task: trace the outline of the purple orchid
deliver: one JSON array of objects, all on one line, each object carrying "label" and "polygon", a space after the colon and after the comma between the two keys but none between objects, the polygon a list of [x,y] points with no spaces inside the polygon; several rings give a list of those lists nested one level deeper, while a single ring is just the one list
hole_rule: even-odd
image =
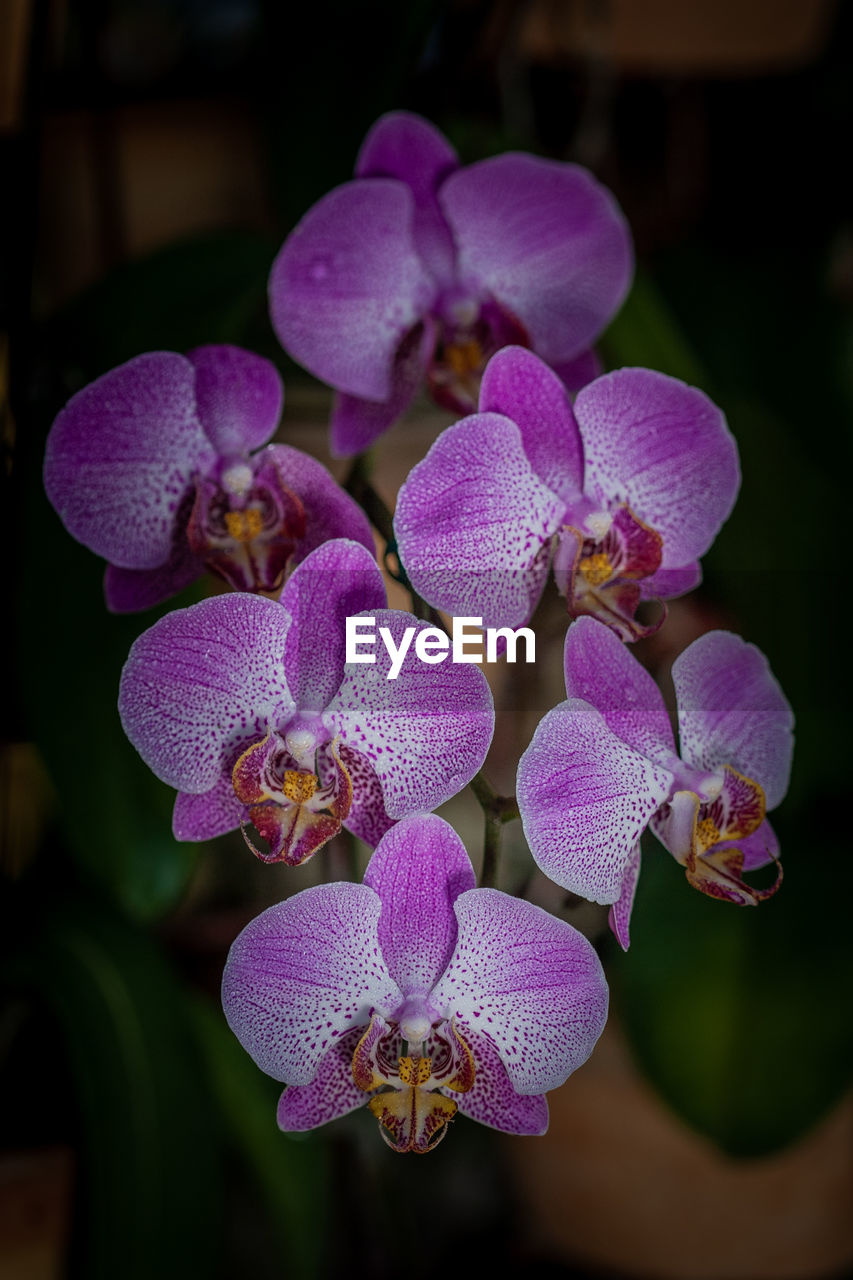
[{"label": "purple orchid", "polygon": [[530,351],[511,346],[495,354],[484,372],[477,413],[448,428],[409,475],[399,494],[394,526],[400,556],[413,586],[431,604],[455,614],[482,616],[487,626],[517,626],[528,621],[542,592],[550,563],[572,616],[595,615],[628,642],[657,629],[664,618],[645,626],[635,616],[640,601],[676,596],[695,587],[701,575],[699,562],[733,507],[740,480],[736,445],[722,414],[702,392],[664,374],[626,367],[598,378],[580,392],[573,405],[558,377]]},{"label": "purple orchid", "polygon": [[237,590],[277,591],[286,572],[330,537],[348,537],[373,550],[370,528],[362,511],[316,460],[286,445],[266,445],[279,423],[284,391],[277,369],[265,359],[234,346],[203,346],[184,356],[169,352],[146,353],[109,372],[76,394],[58,416],[48,438],[43,477],[48,496],[72,536],[109,561],[104,584],[108,607],[117,613],[148,608],[180,590],[210,568]]},{"label": "purple orchid", "polygon": [[778,859],[779,845],[765,813],[778,805],[786,794],[791,767],[793,714],[761,651],[730,632],[711,631],[692,643],[672,665],[682,755],[678,755],[662,695],[648,672],[605,625],[584,617],[569,627],[565,648],[565,675],[568,700],[551,710],[540,723],[518,767],[518,803],[527,840],[537,865],[556,883],[595,902],[611,904],[610,925],[623,948],[628,948],[630,915],[640,867],[640,836],[648,824],[670,853],[684,866],[689,883],[707,895],[743,905],[755,904],[776,892],[781,881],[781,864],[774,885],[758,890],[743,881],[743,874]]},{"label": "purple orchid", "polygon": [[360,884],[336,883],[310,888],[265,911],[245,929],[232,946],[223,977],[223,1002],[229,1025],[261,1070],[287,1085],[278,1106],[278,1125],[287,1132],[314,1128],[368,1103],[388,1144],[398,1151],[429,1151],[440,1141],[457,1111],[485,1124],[515,1134],[542,1134],[548,1126],[546,1091],[559,1086],[590,1054],[606,1020],[608,993],[600,962],[590,943],[569,925],[537,907],[493,889],[476,889],[472,865],[456,832],[438,816],[426,815],[404,820],[382,838]]},{"label": "purple orchid", "polygon": [[[492,697],[481,670],[470,667],[424,665],[404,643],[406,629],[423,630],[425,625],[407,613],[388,609],[381,571],[363,546],[335,539],[314,550],[290,576],[279,602],[259,596],[226,593],[163,617],[134,643],[122,675],[119,708],[125,732],[158,777],[178,789],[172,829],[179,840],[204,840],[241,826],[250,848],[264,860],[300,864],[344,826],[373,845],[397,818],[433,808],[464,788],[482,764],[495,727]],[[388,648],[378,649],[374,664],[346,664],[345,618],[369,615],[386,631],[397,653],[394,677]],[[255,846],[249,824],[267,841],[268,853]]]},{"label": "purple orchid", "polygon": [[332,449],[339,456],[362,451],[404,412],[424,379],[437,402],[460,413],[475,407],[480,375],[491,353],[510,343],[532,347],[576,390],[598,372],[597,358],[589,349],[621,305],[630,284],[634,261],[627,226],[611,195],[582,167],[514,153],[490,158],[462,169],[449,142],[426,120],[401,111],[381,117],[367,135],[357,160],[355,180],[333,190],[308,212],[283,245],[269,279],[272,325],[289,355],[338,391],[331,426]]}]

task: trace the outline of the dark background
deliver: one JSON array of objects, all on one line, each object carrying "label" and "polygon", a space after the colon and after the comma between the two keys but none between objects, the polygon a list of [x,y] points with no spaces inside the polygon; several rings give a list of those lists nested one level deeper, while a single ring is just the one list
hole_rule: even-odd
[{"label": "dark background", "polygon": [[[805,1277],[851,1273],[853,1173],[849,788],[850,443],[853,406],[853,219],[851,173],[853,10],[827,2],[700,0],[313,3],[296,8],[264,0],[10,1],[0,15],[2,287],[0,386],[3,393],[5,590],[18,622],[8,626],[2,760],[2,1006],[0,1010],[0,1272],[11,1277],[322,1275],[343,1266],[356,1275],[422,1277],[442,1266],[519,1267],[526,1274]],[[634,293],[600,345],[607,365],[646,364],[700,385],[725,409],[740,448],[744,479],[738,506],[705,563],[705,581],[642,654],[664,681],[670,659],[701,630],[728,625],[765,650],[799,717],[792,791],[776,816],[786,880],[779,896],[753,912],[701,899],[657,848],[646,855],[629,957],[619,955],[594,915],[577,919],[600,944],[614,994],[613,1026],[589,1065],[555,1095],[549,1138],[507,1141],[464,1121],[426,1162],[387,1153],[366,1114],[297,1140],[275,1130],[276,1090],[233,1042],[218,1010],[218,979],[230,939],[268,901],[309,881],[252,864],[238,839],[181,847],[169,835],[170,798],[123,740],[114,709],[118,673],[132,639],[153,620],[105,615],[99,562],[66,536],[39,491],[44,436],[71,392],[139,351],[235,341],[277,360],[289,388],[283,435],[325,457],[325,394],[281,354],[265,313],[266,275],[283,237],[316,198],[350,175],[358,145],[377,114],[398,106],[424,113],[448,134],[466,162],[513,147],[586,164],[617,193],[634,232],[639,264]],[[309,874],[337,878],[343,856],[334,850]],[[393,436],[416,462],[425,435]],[[516,760],[528,737],[502,748]]]}]

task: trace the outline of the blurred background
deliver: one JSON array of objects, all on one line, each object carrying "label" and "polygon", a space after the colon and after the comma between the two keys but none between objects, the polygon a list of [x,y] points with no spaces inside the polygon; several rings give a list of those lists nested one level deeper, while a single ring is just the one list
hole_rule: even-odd
[{"label": "blurred background", "polygon": [[[354,1275],[427,1277],[444,1262],[546,1277],[791,1278],[853,1275],[853,1065],[848,634],[851,415],[853,411],[853,9],[829,0],[383,0],[283,6],[272,0],[2,0],[0,7],[0,148],[2,152],[0,335],[5,593],[10,603],[0,770],[2,813],[0,1075],[0,1275],[14,1279],[325,1276],[342,1267]],[[398,106],[424,113],[449,135],[466,162],[513,147],[586,164],[616,192],[634,232],[639,265],[633,294],[600,345],[607,366],[646,364],[702,386],[725,410],[742,452],[741,500],[705,564],[705,582],[638,652],[663,684],[680,649],[711,626],[732,627],[765,650],[799,717],[792,791],[775,818],[786,876],[780,895],[753,911],[703,899],[650,840],[626,958],[607,935],[605,912],[567,901],[536,880],[530,894],[578,925],[599,945],[613,990],[613,1017],[593,1059],[552,1096],[552,1128],[544,1139],[504,1139],[463,1119],[426,1162],[389,1153],[365,1111],[303,1138],[280,1135],[273,1120],[277,1090],[230,1038],[217,999],[229,942],[256,912],[287,893],[346,873],[348,849],[333,845],[297,872],[256,864],[237,835],[203,846],[178,845],[170,835],[171,793],[154,780],[122,737],[115,710],[118,675],[132,639],[157,616],[109,617],[102,604],[100,561],[68,538],[39,490],[44,437],[56,412],[75,389],[140,351],[236,341],[277,361],[288,397],[279,437],[326,460],[327,393],[282,356],[265,315],[266,277],[282,238],[315,199],[350,175],[360,140],[379,113]],[[500,713],[488,773],[506,791],[537,720],[559,698],[564,613],[551,593],[533,624],[541,641],[535,669],[491,670]],[[376,449],[376,483],[387,502],[449,418],[421,403]],[[506,827],[501,886],[517,890],[531,868],[518,823]],[[482,819],[470,795],[447,810],[479,860]]]}]

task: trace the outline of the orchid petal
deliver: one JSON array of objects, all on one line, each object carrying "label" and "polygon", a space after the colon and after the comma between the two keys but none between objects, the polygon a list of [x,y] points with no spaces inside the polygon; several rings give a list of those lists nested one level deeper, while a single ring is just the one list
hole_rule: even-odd
[{"label": "orchid petal", "polygon": [[389,399],[380,402],[362,399],[340,392],[336,394],[330,424],[331,451],[335,457],[345,457],[365,450],[405,412],[412,402],[422,382],[435,345],[436,329],[434,322],[428,316],[406,336],[395,354],[391,375]]},{"label": "orchid petal", "polygon": [[272,362],[239,347],[224,344],[199,347],[189,352],[188,357],[195,369],[195,389],[199,420],[219,455],[245,454],[267,443],[277,428],[283,406],[284,390],[280,375]]},{"label": "orchid petal", "polygon": [[662,599],[669,599],[686,594],[699,585],[702,579],[701,565],[697,560],[680,568],[663,568],[639,582],[642,600]]},{"label": "orchid petal", "polygon": [[154,569],[168,560],[172,551],[176,519],[194,474],[212,463],[216,453],[204,432],[196,411],[194,368],[188,360],[175,353],[157,352],[141,355],[97,379],[72,397],[55,421],[48,438],[44,466],[44,482],[48,497],[73,537],[114,564],[128,569]]},{"label": "orchid petal", "polygon": [[768,810],[779,804],[788,788],[793,747],[793,713],[765,657],[758,649],[730,632],[712,631],[692,643],[676,660],[671,671],[676,692],[682,758],[693,768],[714,771],[727,764],[763,787]]},{"label": "orchid petal", "polygon": [[602,361],[595,348],[590,348],[579,355],[568,361],[555,361],[550,366],[565,385],[570,393],[575,394],[602,374],[604,370]]},{"label": "orchid petal", "polygon": [[578,497],[583,485],[583,447],[564,384],[553,371],[531,352],[520,347],[505,347],[494,355],[485,369],[481,385],[479,412],[496,412],[512,420],[519,428],[525,453],[537,477],[566,504]]},{"label": "orchid petal", "polygon": [[630,650],[608,626],[590,617],[581,617],[568,628],[564,650],[564,665],[567,696],[584,700],[602,713],[611,731],[636,751],[667,767],[675,765],[675,743],[672,728],[662,695],[651,675],[641,665]]},{"label": "orchid petal", "polygon": [[345,659],[345,619],[361,612],[382,609],[386,603],[386,592],[381,572],[374,558],[361,544],[343,539],[337,539],[323,543],[303,560],[290,577],[281,595],[281,604],[293,620],[287,635],[284,660],[287,683],[299,709],[303,711],[322,711],[336,692],[343,676]]},{"label": "orchid petal", "polygon": [[171,786],[196,794],[209,790],[247,744],[263,737],[294,710],[284,673],[285,636],[291,618],[279,603],[257,596],[233,594],[212,598],[165,616],[135,641],[121,676],[119,711],[126,734],[156,775]]},{"label": "orchid petal", "polygon": [[736,843],[743,856],[743,871],[747,872],[758,869],[779,858],[780,847],[778,838],[769,821],[765,819],[755,832],[746,837],[738,839]]},{"label": "orchid petal", "polygon": [[[416,634],[427,626],[408,612],[373,610],[377,629],[376,660],[373,665],[347,664],[345,678],[325,714],[327,723],[370,761],[381,783],[386,810],[394,819],[432,810],[462,789],[482,766],[495,727],[492,695],[480,667],[445,662],[439,667],[426,666],[415,654]],[[384,626],[398,652],[407,627],[415,630],[397,678],[388,679],[391,659],[378,633]]]},{"label": "orchid petal", "polygon": [[662,568],[685,567],[706,552],[734,505],[740,481],[737,448],[721,411],[701,391],[669,376],[644,369],[628,368],[606,374],[579,392],[573,407],[586,451],[586,493],[606,506],[622,502],[663,537]]},{"label": "orchid petal", "polygon": [[629,926],[641,865],[641,842],[637,841],[626,867],[619,899],[611,906],[608,916],[608,924],[623,951],[627,952],[630,944]]},{"label": "orchid petal", "polygon": [[367,758],[349,744],[341,742],[339,746],[340,757],[352,783],[352,804],[343,826],[374,849],[383,836],[394,824],[395,820],[388,815],[385,808],[381,785],[374,769]]},{"label": "orchid petal", "polygon": [[364,874],[364,882],[376,892],[382,903],[378,933],[383,957],[394,980],[405,994],[430,991],[445,969],[455,946],[457,927],[453,904],[460,893],[475,886],[476,881],[469,857],[458,835],[445,821],[433,814],[401,821],[389,831],[379,844]]},{"label": "orchid petal", "polygon": [[326,468],[313,457],[287,445],[273,444],[268,447],[263,456],[268,457],[274,462],[284,487],[298,496],[305,513],[305,533],[294,554],[293,561],[298,564],[320,545],[332,539],[345,538],[359,543],[375,555],[374,543],[368,520],[356,502],[333,478]]},{"label": "orchid petal", "polygon": [[566,505],[537,477],[524,451],[521,432],[513,421],[494,413],[472,415],[443,432],[424,459],[410,473],[399,493],[394,525],[401,560],[416,590],[432,604],[454,614],[484,617],[485,625],[516,626],[528,620],[542,591],[548,567],[551,536],[559,527]]},{"label": "orchid petal", "polygon": [[287,239],[273,265],[270,281],[271,320],[278,336],[288,353],[317,377],[352,395],[381,402],[390,398],[394,356],[404,337],[429,308],[435,287],[416,250],[413,238],[414,200],[407,186],[397,181],[376,178],[354,181],[332,190],[309,211]]},{"label": "orchid petal", "polygon": [[461,1029],[475,1059],[476,1071],[473,1087],[462,1095],[446,1088],[442,1091],[456,1101],[461,1113],[478,1122],[503,1132],[521,1135],[540,1135],[546,1132],[549,1118],[547,1098],[542,1094],[520,1094],[514,1089],[496,1048],[487,1035],[466,1026]]},{"label": "orchid petal", "polygon": [[308,1084],[287,1086],[280,1097],[277,1110],[277,1127],[286,1132],[301,1132],[315,1128],[365,1105],[368,1095],[354,1083],[352,1067],[353,1054],[363,1031],[359,1025],[344,1033],[327,1051],[321,1059],[314,1079]]},{"label": "orchid petal", "polygon": [[613,733],[602,715],[587,702],[572,698],[551,710],[540,722],[518,768],[518,802],[524,830],[532,855],[542,871],[559,885],[590,900],[608,905],[618,901],[633,849],[653,813],[666,799],[673,783],[672,774],[640,754]]},{"label": "orchid petal", "polygon": [[488,888],[463,892],[454,905],[460,930],[454,955],[431,996],[434,1003],[467,1027],[483,1030],[492,1041],[516,1092],[536,1095],[558,1086],[589,1056],[606,1020],[608,995],[601,963],[589,942],[571,926],[534,905]]},{"label": "orchid petal", "polygon": [[104,578],[104,590],[107,607],[113,613],[135,612],[150,608],[168,598],[198,579],[205,571],[205,565],[190,549],[187,539],[185,524],[178,519],[175,526],[175,536],[172,553],[165,563],[153,569],[128,569],[108,564]]},{"label": "orchid petal", "polygon": [[450,230],[436,200],[436,193],[443,180],[458,167],[457,155],[445,137],[428,121],[411,113],[400,111],[384,115],[372,126],[360,150],[355,169],[357,178],[376,177],[394,178],[406,183],[415,197],[414,236],[418,251],[438,280],[451,278],[454,252]]},{"label": "orchid petal", "polygon": [[514,314],[529,333],[533,347],[548,363],[568,361],[583,352],[598,336],[626,296],[634,260],[627,225],[612,196],[585,170],[579,167],[520,154],[508,154],[478,162],[451,175],[440,188],[439,201],[450,224],[457,250],[458,278],[478,283]]},{"label": "orchid petal", "polygon": [[382,958],[376,933],[381,902],[367,886],[340,882],[309,888],[266,910],[245,928],[231,947],[223,977],[222,1000],[229,1026],[263,1072],[290,1085],[306,1085],[314,1079],[321,1060],[339,1038],[354,1027],[367,1026],[372,1008],[398,1007],[402,997]]},{"label": "orchid petal", "polygon": [[172,828],[175,838],[182,841],[200,841],[209,840],[239,827],[243,817],[243,807],[236,797],[230,775],[224,774],[209,791],[197,795],[179,791],[174,803]]}]

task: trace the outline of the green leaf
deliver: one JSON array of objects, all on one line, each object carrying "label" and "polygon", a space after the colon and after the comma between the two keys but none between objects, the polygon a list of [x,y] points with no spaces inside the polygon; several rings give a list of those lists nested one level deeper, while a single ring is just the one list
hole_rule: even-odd
[{"label": "green leaf", "polygon": [[210,1084],[231,1135],[231,1139],[256,1182],[280,1238],[283,1264],[287,1264],[293,1274],[306,1279],[320,1274],[326,1250],[329,1200],[329,1176],[326,1145],[314,1135],[285,1135],[276,1125],[276,1107],[282,1086],[263,1074],[247,1055],[229,1029],[221,1011],[200,1000],[193,1005],[195,1028],[206,1060]]},{"label": "green leaf", "polygon": [[155,944],[135,928],[95,903],[74,899],[45,911],[38,932],[12,956],[3,976],[10,984],[36,995],[55,1020],[64,1039],[72,1076],[55,1082],[79,1113],[82,1150],[80,1173],[80,1272],[93,1280],[151,1280],[211,1274],[220,1247],[221,1171],[214,1110],[204,1087],[204,1079],[184,995]]}]

